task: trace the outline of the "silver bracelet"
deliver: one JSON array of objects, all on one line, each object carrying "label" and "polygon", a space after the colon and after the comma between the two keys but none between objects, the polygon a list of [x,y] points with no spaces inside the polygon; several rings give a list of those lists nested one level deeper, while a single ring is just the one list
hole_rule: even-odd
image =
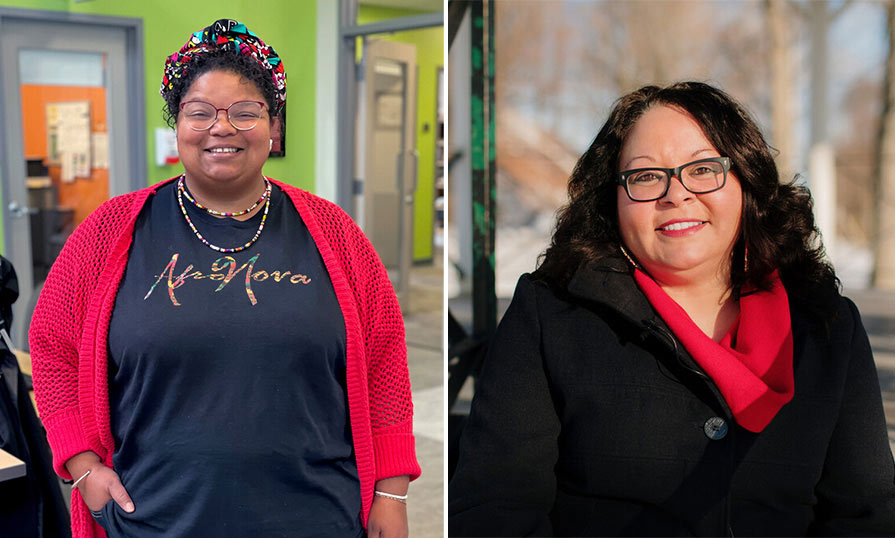
[{"label": "silver bracelet", "polygon": [[377,490],[374,490],[374,495],[391,499],[395,500],[402,503],[406,504],[408,496],[406,495],[398,495],[385,492]]},{"label": "silver bracelet", "polygon": [[73,489],[77,487],[79,483],[87,477],[91,472],[91,470],[87,470],[81,477],[74,481],[71,487]]}]

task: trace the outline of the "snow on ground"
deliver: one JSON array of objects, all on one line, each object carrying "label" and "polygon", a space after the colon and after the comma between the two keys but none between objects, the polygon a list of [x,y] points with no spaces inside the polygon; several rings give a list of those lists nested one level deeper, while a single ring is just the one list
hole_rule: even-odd
[{"label": "snow on ground", "polygon": [[845,291],[870,288],[870,279],[874,261],[872,251],[867,247],[860,247],[850,243],[842,237],[836,237],[836,249],[832,257],[833,265]]}]

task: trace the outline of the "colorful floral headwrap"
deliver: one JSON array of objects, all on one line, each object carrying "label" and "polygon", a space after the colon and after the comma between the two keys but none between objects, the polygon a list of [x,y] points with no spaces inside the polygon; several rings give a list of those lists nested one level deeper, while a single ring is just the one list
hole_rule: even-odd
[{"label": "colorful floral headwrap", "polygon": [[173,88],[176,80],[183,77],[188,70],[190,61],[203,54],[218,50],[226,50],[238,54],[249,56],[258,62],[271,76],[276,92],[277,109],[275,114],[282,110],[286,99],[286,77],[282,61],[273,48],[267,45],[243,24],[233,19],[220,19],[204,29],[194,33],[179,51],[167,58],[160,93],[164,99]]}]

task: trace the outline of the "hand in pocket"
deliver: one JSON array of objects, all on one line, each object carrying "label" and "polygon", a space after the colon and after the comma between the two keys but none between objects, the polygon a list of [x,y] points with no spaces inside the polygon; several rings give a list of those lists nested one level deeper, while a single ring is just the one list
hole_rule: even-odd
[{"label": "hand in pocket", "polygon": [[128,493],[122,484],[118,475],[114,470],[98,462],[94,467],[90,468],[90,473],[78,486],[81,496],[88,508],[92,511],[98,511],[112,499],[125,511],[129,513],[134,511],[134,505]]}]

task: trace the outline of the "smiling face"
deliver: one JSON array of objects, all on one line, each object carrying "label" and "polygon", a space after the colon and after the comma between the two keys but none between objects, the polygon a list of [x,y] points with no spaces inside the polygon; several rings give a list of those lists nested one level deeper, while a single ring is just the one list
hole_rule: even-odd
[{"label": "smiling face", "polygon": [[[222,110],[218,112],[218,119],[210,129],[196,132],[184,123],[182,110],[178,115],[177,143],[179,156],[184,166],[188,182],[195,188],[206,190],[235,189],[261,181],[262,168],[269,155],[271,126],[269,112],[265,106],[262,117],[252,130],[240,131],[233,127]],[[197,100],[204,101],[219,109],[225,109],[235,102],[248,100],[265,102],[263,95],[253,83],[233,72],[216,70],[205,73],[196,79],[182,98],[182,102]]]},{"label": "smiling face", "polygon": [[[663,198],[648,202],[631,201],[622,186],[618,187],[617,197],[619,226],[624,245],[646,270],[661,283],[677,283],[716,276],[728,281],[730,253],[737,238],[742,210],[742,191],[739,180],[732,172],[728,172],[726,184],[722,189],[707,194],[694,194],[687,191],[677,177],[672,177],[668,191]],[[706,137],[698,123],[686,112],[666,106],[656,106],[643,114],[634,125],[623,144],[618,165],[618,171],[650,167],[671,168],[700,159],[722,156]]]}]

